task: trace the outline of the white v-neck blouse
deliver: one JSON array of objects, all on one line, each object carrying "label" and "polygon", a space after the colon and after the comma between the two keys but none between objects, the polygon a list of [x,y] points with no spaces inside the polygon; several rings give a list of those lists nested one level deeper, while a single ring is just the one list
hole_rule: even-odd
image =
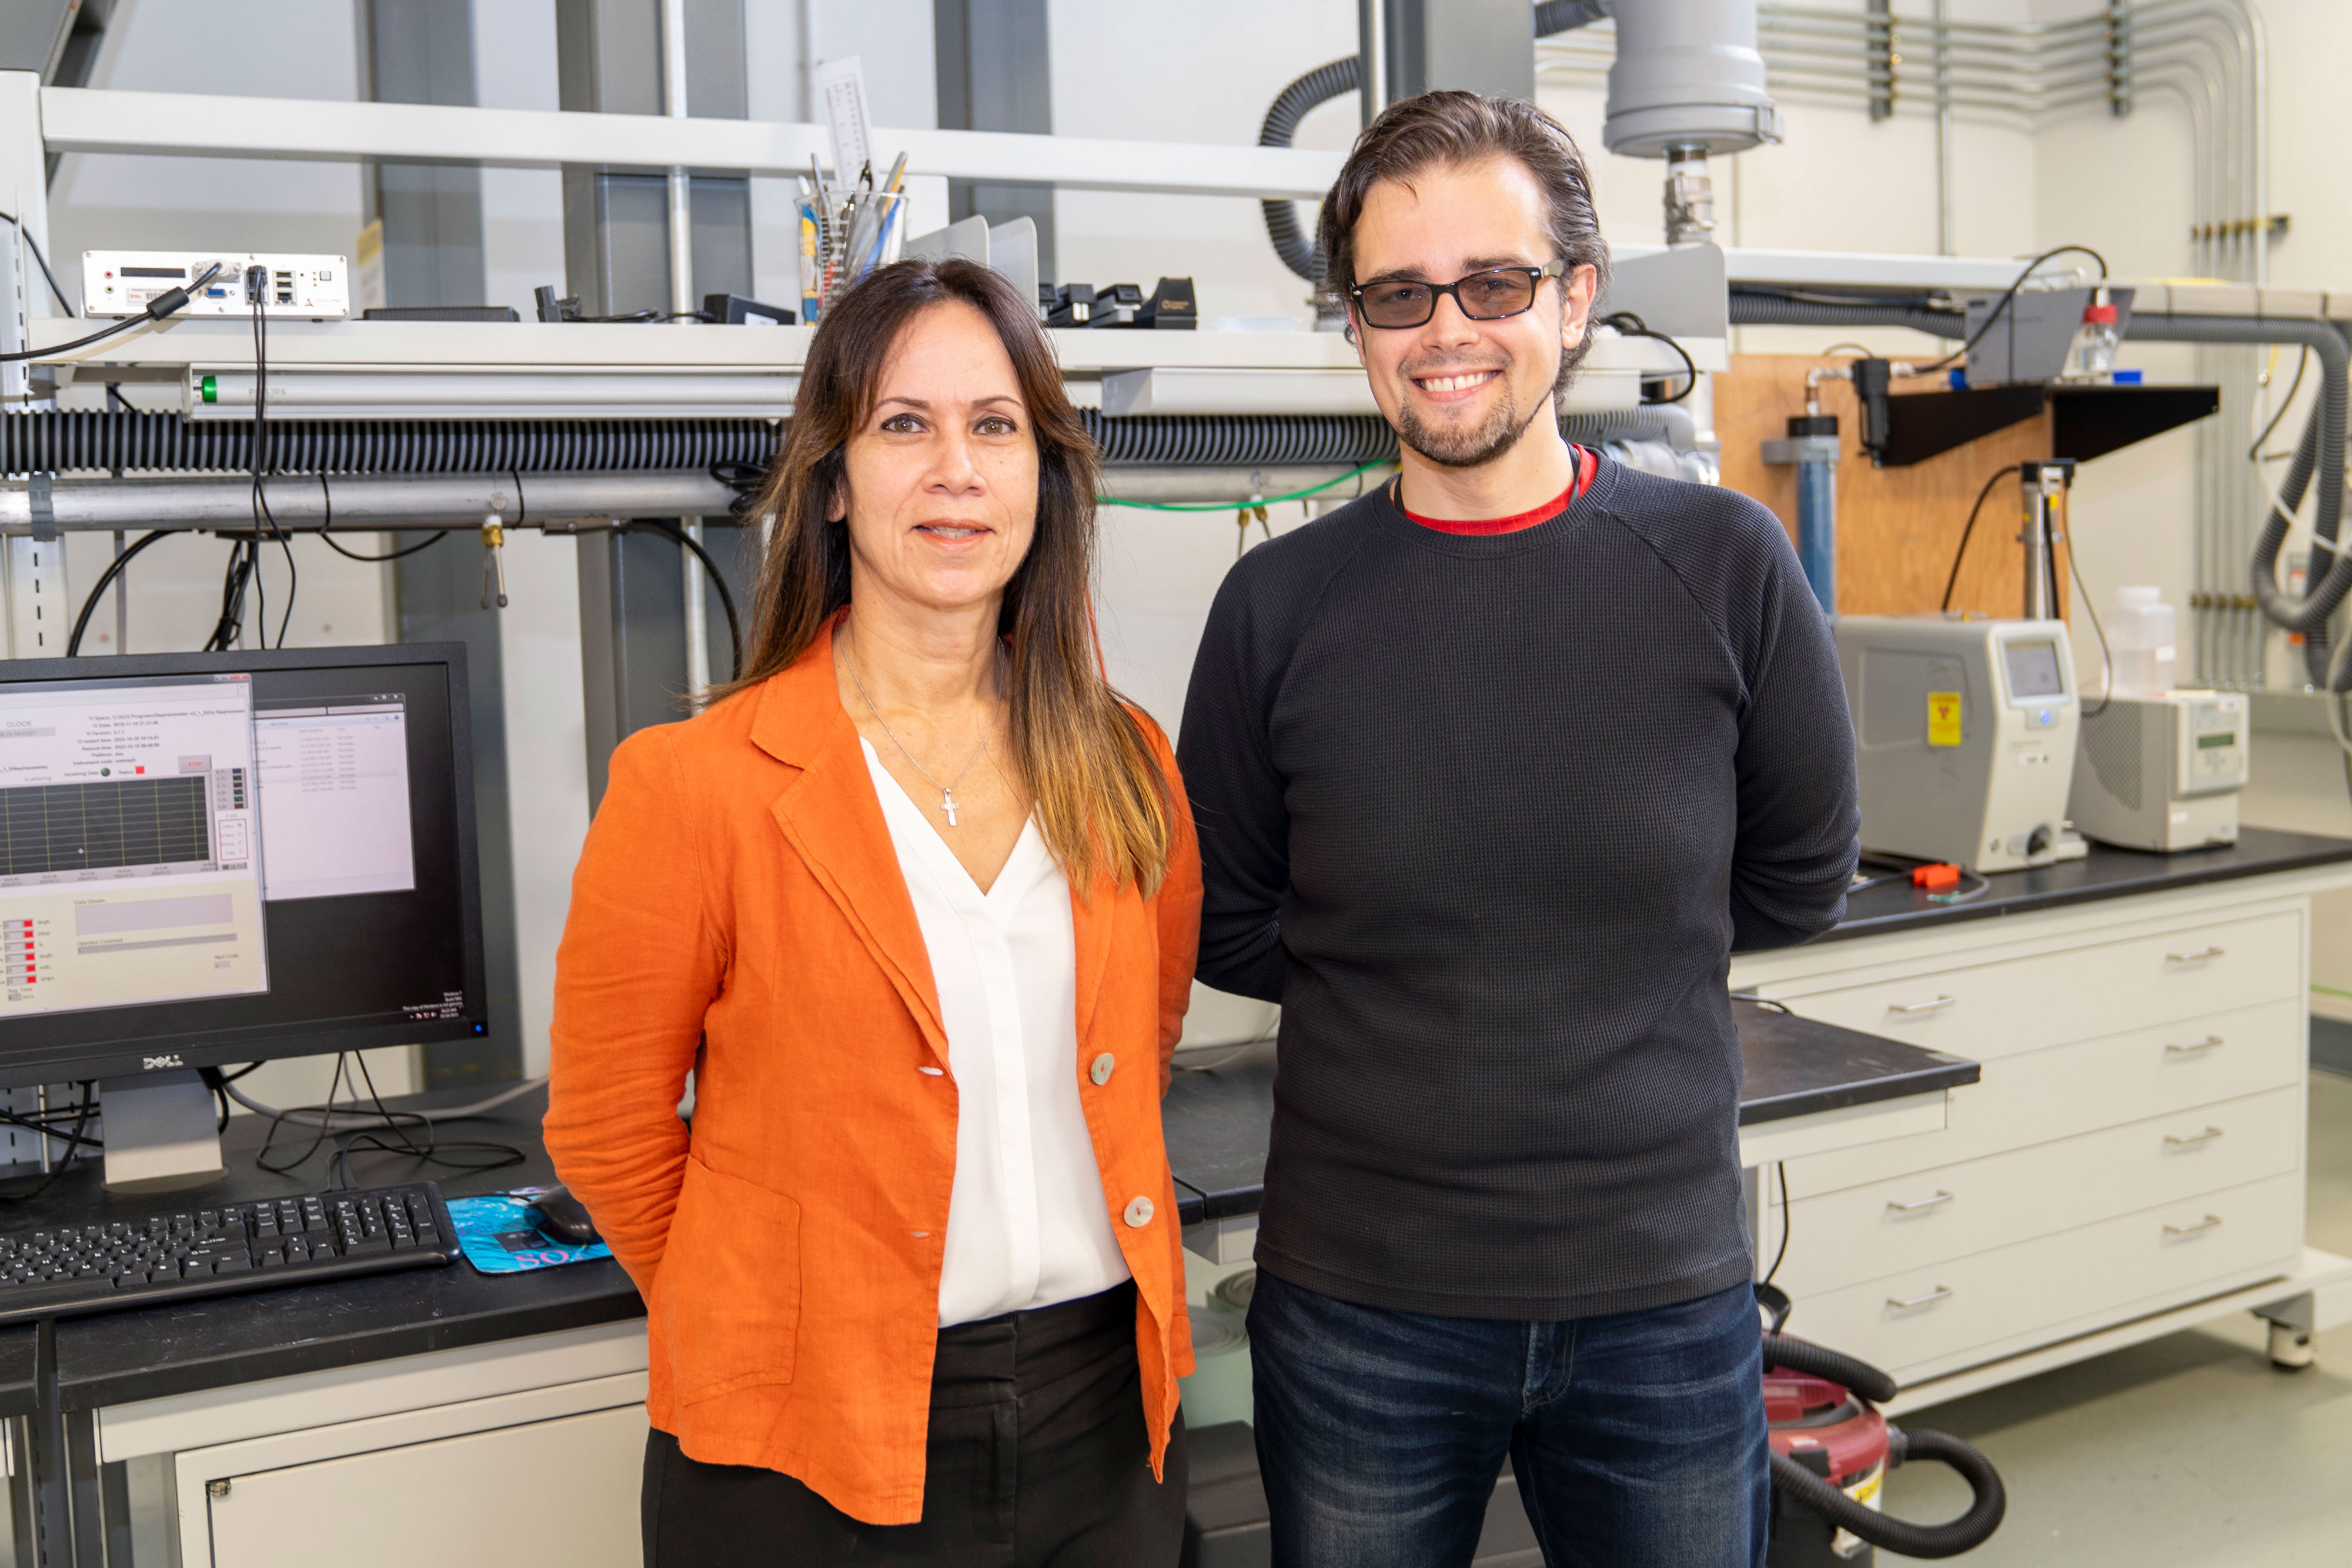
[{"label": "white v-neck blouse", "polygon": [[929,820],[886,769],[871,742],[860,742],[929,954],[959,1098],[957,1152],[937,1317],[941,1327],[1075,1300],[1112,1288],[1131,1276],[1117,1244],[1078,1092],[1074,936],[1069,887],[1032,819],[992,887],[983,894]]}]

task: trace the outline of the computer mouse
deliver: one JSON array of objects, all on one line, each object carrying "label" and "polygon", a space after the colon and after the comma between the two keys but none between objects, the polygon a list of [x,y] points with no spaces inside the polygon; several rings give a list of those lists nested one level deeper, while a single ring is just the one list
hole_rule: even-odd
[{"label": "computer mouse", "polygon": [[538,1228],[551,1239],[572,1246],[584,1246],[597,1243],[602,1239],[584,1207],[562,1186],[556,1186],[532,1198],[531,1205],[541,1217]]}]

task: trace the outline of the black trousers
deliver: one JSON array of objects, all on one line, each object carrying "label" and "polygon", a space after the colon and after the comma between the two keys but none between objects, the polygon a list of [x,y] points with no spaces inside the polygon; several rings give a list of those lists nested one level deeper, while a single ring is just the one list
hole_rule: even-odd
[{"label": "black trousers", "polygon": [[1134,1337],[1134,1289],[1130,1282],[1093,1297],[940,1331],[932,1386],[922,1520],[914,1525],[872,1526],[844,1514],[795,1478],[762,1469],[702,1463],[684,1456],[675,1437],[655,1428],[649,1435],[641,1505],[646,1568],[822,1568],[868,1562],[977,1568],[1174,1568],[1180,1556],[1186,1495],[1186,1459],[1181,1415],[1173,1425],[1161,1483],[1150,1472]]}]

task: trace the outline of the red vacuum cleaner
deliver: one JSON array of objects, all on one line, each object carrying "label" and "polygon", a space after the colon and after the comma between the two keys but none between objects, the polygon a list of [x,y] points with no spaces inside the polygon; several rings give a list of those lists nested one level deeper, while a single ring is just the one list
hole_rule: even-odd
[{"label": "red vacuum cleaner", "polygon": [[[1852,1357],[1777,1332],[1763,1333],[1765,1394],[1774,1497],[1768,1568],[1848,1568],[1873,1563],[1877,1547],[1907,1558],[1937,1559],[1959,1555],[1983,1543],[2001,1523],[2007,1501],[1999,1474],[1980,1452],[1947,1433],[1894,1427],[1874,1406],[1895,1397],[1897,1385],[1887,1374]],[[1938,1525],[1890,1518],[1871,1506],[1884,1486],[1886,1472],[1908,1460],[1934,1459],[1950,1466],[1970,1484],[1974,1500],[1959,1517]]]}]

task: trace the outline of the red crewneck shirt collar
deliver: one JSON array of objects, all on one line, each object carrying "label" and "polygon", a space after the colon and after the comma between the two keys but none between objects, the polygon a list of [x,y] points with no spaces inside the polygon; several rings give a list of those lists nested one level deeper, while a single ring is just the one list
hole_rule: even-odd
[{"label": "red crewneck shirt collar", "polygon": [[1570,486],[1559,497],[1537,508],[1508,517],[1488,519],[1455,519],[1429,517],[1402,507],[1406,517],[1417,525],[1448,534],[1465,536],[1504,535],[1533,528],[1559,515],[1590,488],[1597,470],[1597,456],[1581,446],[1570,446],[1576,471]]}]

